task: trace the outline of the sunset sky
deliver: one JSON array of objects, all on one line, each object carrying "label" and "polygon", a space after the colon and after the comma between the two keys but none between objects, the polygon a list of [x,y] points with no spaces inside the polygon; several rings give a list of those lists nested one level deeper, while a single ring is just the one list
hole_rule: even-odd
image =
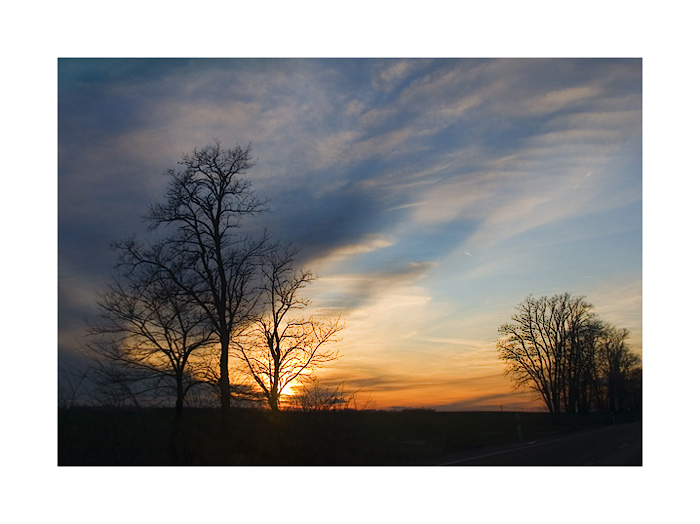
[{"label": "sunset sky", "polygon": [[303,263],[320,277],[307,291],[315,313],[341,313],[346,325],[339,349],[343,357],[318,373],[322,381],[345,380],[346,391],[359,391],[379,408],[406,406],[440,409],[535,409],[540,405],[530,392],[514,393],[496,353],[497,330],[527,295],[584,294],[604,320],[631,331],[630,348],[642,354],[642,61],[638,59],[330,59],[134,60],[60,59],[58,69],[58,265],[59,365],[72,363],[84,332],[84,319],[94,313],[95,294],[109,278],[115,260],[109,243],[145,231],[141,217],[151,201],[161,200],[167,180],[162,171],[175,166],[181,155],[218,138],[225,148],[252,143],[256,166],[246,174],[260,195],[270,200],[270,212],[255,224],[302,249]]}]

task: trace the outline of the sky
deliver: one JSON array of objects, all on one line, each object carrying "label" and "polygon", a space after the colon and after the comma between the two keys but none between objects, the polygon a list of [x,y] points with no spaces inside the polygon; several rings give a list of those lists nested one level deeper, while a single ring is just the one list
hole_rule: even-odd
[{"label": "sky", "polygon": [[542,409],[531,392],[514,392],[496,352],[497,331],[525,297],[568,293],[585,296],[603,320],[630,331],[630,349],[642,354],[642,59],[425,59],[60,59],[58,65],[58,322],[59,364],[72,363],[99,290],[109,278],[115,261],[110,242],[145,232],[142,216],[150,203],[161,199],[168,180],[163,171],[175,166],[181,155],[219,139],[224,148],[251,143],[256,165],[246,175],[259,195],[269,200],[270,211],[254,223],[301,249],[301,262],[319,276],[306,293],[313,302],[308,313],[341,315],[346,325],[338,348],[343,357],[318,372],[323,382],[345,381],[345,391],[358,391],[378,408],[421,407],[443,410],[480,409]]}]

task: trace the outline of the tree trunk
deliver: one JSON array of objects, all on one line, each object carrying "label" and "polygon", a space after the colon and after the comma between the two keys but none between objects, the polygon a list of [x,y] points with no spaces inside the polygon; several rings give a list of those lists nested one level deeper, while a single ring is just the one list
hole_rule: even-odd
[{"label": "tree trunk", "polygon": [[272,412],[279,412],[279,396],[276,385],[273,385],[270,391],[270,394],[268,398],[268,403]]},{"label": "tree trunk", "polygon": [[178,375],[177,379],[177,383],[176,404],[175,409],[176,423],[178,423],[181,419],[183,409],[184,399],[184,392],[183,388],[182,377]]},{"label": "tree trunk", "polygon": [[220,366],[220,378],[219,382],[221,401],[221,411],[223,420],[227,420],[230,412],[231,399],[230,398],[230,385],[228,363],[229,335],[226,333],[220,336],[221,345]]}]

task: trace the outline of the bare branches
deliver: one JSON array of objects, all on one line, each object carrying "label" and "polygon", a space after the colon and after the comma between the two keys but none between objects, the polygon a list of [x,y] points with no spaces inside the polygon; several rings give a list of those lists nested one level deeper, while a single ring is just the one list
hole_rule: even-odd
[{"label": "bare branches", "polygon": [[207,247],[208,243],[227,238],[228,229],[238,227],[240,218],[265,211],[266,202],[260,200],[252,190],[250,181],[239,177],[254,166],[251,156],[251,146],[237,146],[233,149],[222,149],[219,141],[200,149],[195,148],[192,153],[183,155],[179,164],[183,167],[178,171],[170,169],[166,172],[172,179],[166,195],[166,202],[152,206],[148,218],[153,228],[170,224],[176,225],[183,240]]},{"label": "bare branches", "polygon": [[[89,347],[97,363],[96,371],[98,379],[107,390],[122,391],[122,397],[135,384],[144,391],[154,392],[163,389],[174,390],[176,412],[180,415],[187,391],[195,384],[201,382],[195,364],[195,352],[213,342],[214,334],[205,312],[177,283],[177,279],[170,279],[156,261],[141,257],[138,264],[122,267],[127,270],[111,284],[98,300],[100,314],[96,322],[89,326],[91,337]],[[132,254],[136,253],[133,243],[124,247]]]},{"label": "bare branches", "polygon": [[[517,387],[530,387],[539,394],[551,413],[590,411],[600,396],[600,385],[605,378],[605,366],[601,366],[601,355],[609,356],[624,351],[620,349],[627,334],[626,330],[619,331],[602,323],[593,312],[593,306],[581,297],[571,297],[568,293],[552,297],[528,298],[518,306],[510,322],[499,327],[499,357],[506,362],[506,374],[510,376]],[[616,362],[609,362],[608,367],[616,368]]]},{"label": "bare branches", "polygon": [[630,332],[626,329],[617,329],[611,326],[606,326],[596,357],[598,368],[606,394],[601,400],[611,412],[618,412],[638,408],[638,403],[641,396],[641,358],[628,349],[626,342]]},{"label": "bare branches", "polygon": [[[240,364],[255,388],[261,390],[272,409],[277,409],[280,397],[286,388],[321,365],[339,357],[337,352],[329,349],[342,327],[340,320],[294,316],[310,304],[300,293],[316,278],[310,271],[296,269],[296,250],[271,246],[266,232],[253,239],[244,233],[242,219],[266,211],[266,203],[257,197],[249,181],[241,177],[253,166],[250,146],[224,149],[217,142],[182,156],[178,169],[167,170],[170,182],[163,202],[152,205],[146,218],[151,231],[161,232],[151,243],[140,243],[133,239],[118,243],[120,278],[100,297],[101,321],[92,331],[96,338],[94,351],[123,373],[118,382],[123,384],[140,375],[145,383],[157,386],[175,380],[179,407],[192,383],[218,383],[222,412],[226,419],[232,395],[229,364],[230,352],[234,347]],[[217,370],[206,359],[213,355],[219,360]]]},{"label": "bare branches", "polygon": [[182,156],[179,169],[167,170],[170,182],[163,202],[152,205],[146,218],[151,230],[161,230],[166,234],[161,240],[145,248],[132,241],[122,243],[122,263],[130,271],[146,266],[161,278],[169,280],[181,296],[186,296],[199,311],[203,312],[208,325],[217,336],[219,348],[219,368],[218,372],[222,410],[225,417],[230,403],[229,354],[231,340],[251,322],[257,304],[256,275],[259,266],[258,259],[267,249],[267,234],[253,240],[240,232],[243,219],[266,211],[266,202],[258,198],[249,181],[241,177],[254,165],[251,156],[251,145],[224,150],[218,141]]},{"label": "bare branches", "polygon": [[64,409],[69,409],[77,405],[83,394],[84,386],[89,380],[90,368],[85,368],[80,370],[63,367],[59,369],[58,394],[58,407]]},{"label": "bare branches", "polygon": [[262,267],[261,300],[262,312],[237,341],[237,355],[243,364],[242,369],[260,388],[267,399],[271,409],[278,410],[280,397],[286,388],[324,364],[338,358],[338,352],[327,347],[340,340],[336,336],[344,327],[339,319],[301,318],[294,317],[292,311],[303,309],[309,305],[309,301],[300,296],[300,291],[316,278],[309,271],[296,268],[296,251],[288,247],[270,251],[265,257]]}]

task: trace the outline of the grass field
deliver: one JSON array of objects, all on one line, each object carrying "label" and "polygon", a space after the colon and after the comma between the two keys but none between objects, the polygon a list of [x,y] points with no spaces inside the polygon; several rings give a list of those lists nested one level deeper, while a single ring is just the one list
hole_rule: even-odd
[{"label": "grass field", "polygon": [[604,414],[553,418],[547,413],[465,412],[440,412],[413,410],[397,412],[381,411],[289,412],[272,413],[260,410],[233,410],[230,425],[222,429],[219,411],[206,409],[185,410],[179,429],[175,428],[173,410],[140,410],[128,411],[85,409],[58,410],[58,465],[154,465],[412,465],[433,458],[485,446],[504,444],[593,427],[612,423],[611,414]]}]

